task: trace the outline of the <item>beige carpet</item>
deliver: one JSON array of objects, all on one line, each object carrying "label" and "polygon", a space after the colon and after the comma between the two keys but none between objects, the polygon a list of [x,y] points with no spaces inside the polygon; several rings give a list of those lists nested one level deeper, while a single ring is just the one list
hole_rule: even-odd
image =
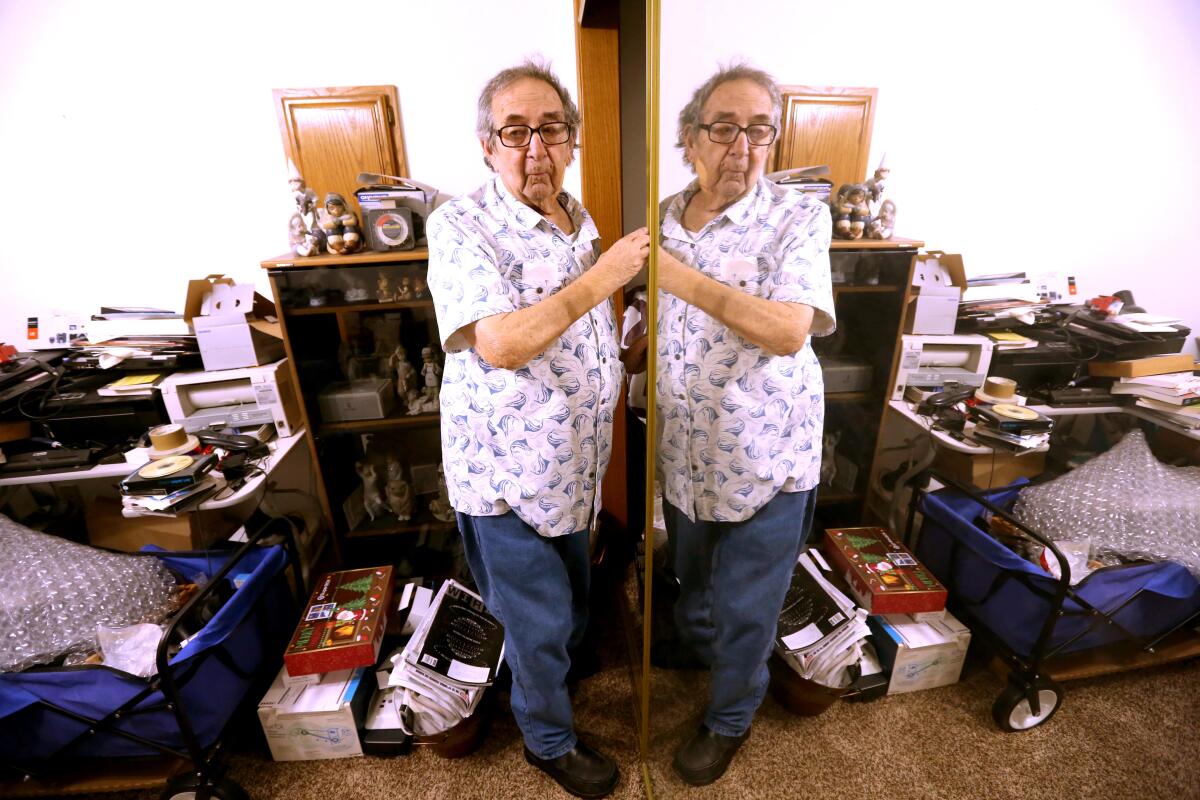
[{"label": "beige carpet", "polygon": [[[653,671],[650,773],[654,798],[789,798],[919,800],[1119,800],[1200,799],[1200,662],[1193,662],[1066,684],[1065,704],[1046,726],[1020,734],[1002,734],[991,721],[990,707],[1002,684],[990,673],[975,668],[957,685],[860,704],[841,701],[813,719],[792,716],[768,697],[757,717],[752,735],[722,780],[699,790],[682,784],[670,768],[671,753],[700,717],[708,681],[703,673]],[[519,734],[510,714],[503,710],[481,750],[467,758],[448,761],[420,748],[408,757],[277,763],[260,751],[234,754],[230,774],[257,800],[326,800],[546,798],[568,797],[552,781],[524,762]],[[584,738],[619,760],[623,776],[614,798],[645,798],[638,757],[634,699],[626,650],[614,612],[601,672],[583,683],[575,697],[577,725]],[[93,800],[122,797],[132,800],[156,800],[157,790],[93,796]]]}]

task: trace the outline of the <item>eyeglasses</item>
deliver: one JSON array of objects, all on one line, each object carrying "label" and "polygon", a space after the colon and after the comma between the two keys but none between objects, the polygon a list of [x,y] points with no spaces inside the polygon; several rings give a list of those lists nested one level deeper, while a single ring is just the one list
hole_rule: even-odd
[{"label": "eyeglasses", "polygon": [[754,124],[744,127],[728,122],[716,122],[709,124],[701,124],[697,127],[706,131],[711,142],[719,144],[732,144],[741,132],[746,132],[748,144],[752,146],[768,146],[775,140],[777,130],[773,125],[765,124]]},{"label": "eyeglasses", "polygon": [[533,133],[537,133],[545,145],[554,145],[566,143],[570,139],[571,125],[565,122],[550,122],[535,128],[525,125],[508,125],[492,132],[497,135],[504,146],[512,148],[518,148],[527,146],[531,140]]}]

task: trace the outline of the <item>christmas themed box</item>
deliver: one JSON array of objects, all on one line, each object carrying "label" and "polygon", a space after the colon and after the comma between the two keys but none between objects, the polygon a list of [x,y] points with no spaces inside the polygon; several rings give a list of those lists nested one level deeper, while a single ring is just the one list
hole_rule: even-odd
[{"label": "christmas themed box", "polygon": [[327,573],[319,579],[301,620],[284,655],[285,668],[290,677],[375,665],[386,625],[387,610],[391,599],[393,581],[392,568],[387,566]]},{"label": "christmas themed box", "polygon": [[913,614],[921,621],[943,616],[947,595],[946,589],[887,529],[879,527],[827,529],[824,547],[835,570],[844,576],[857,602],[872,614]]}]

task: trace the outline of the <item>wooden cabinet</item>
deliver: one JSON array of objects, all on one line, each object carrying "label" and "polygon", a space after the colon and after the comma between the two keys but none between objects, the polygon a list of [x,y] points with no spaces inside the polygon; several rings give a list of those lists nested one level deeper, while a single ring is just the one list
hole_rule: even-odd
[{"label": "wooden cabinet", "polygon": [[871,88],[792,86],[780,86],[783,97],[782,127],[776,147],[773,169],[778,170],[817,165],[828,165],[834,193],[844,183],[863,183],[867,174],[874,113],[878,90]]},{"label": "wooden cabinet", "polygon": [[[382,547],[386,547],[384,559],[398,563],[404,552],[426,534],[452,534],[456,525],[434,518],[429,505],[437,496],[437,468],[441,460],[438,412],[410,414],[402,399],[381,419],[334,420],[323,417],[318,396],[330,385],[345,381],[349,360],[356,358],[360,374],[377,374],[388,382],[394,399],[395,368],[387,362],[397,343],[404,348],[420,382],[421,348],[431,345],[438,365],[443,364],[431,298],[377,301],[381,273],[386,276],[389,289],[404,279],[424,278],[427,267],[427,250],[411,251],[297,258],[286,256],[261,262],[267,270],[281,321],[289,365],[302,396],[304,423],[312,434],[309,440],[317,475],[316,492],[343,563],[352,565],[378,559]],[[401,520],[386,507],[372,519],[364,512],[357,464],[366,460],[375,467],[380,487],[386,486],[388,461],[398,461],[415,497],[410,520]]]},{"label": "wooden cabinet", "polygon": [[[909,298],[913,256],[924,242],[903,239],[885,240],[833,240],[830,256],[838,331],[832,336],[813,339],[813,346],[825,372],[826,406],[823,481],[818,493],[818,527],[832,527],[860,524],[876,452],[877,442],[899,346],[905,308]],[[861,373],[863,365],[870,368],[870,379],[847,390],[838,385],[849,371]]]}]

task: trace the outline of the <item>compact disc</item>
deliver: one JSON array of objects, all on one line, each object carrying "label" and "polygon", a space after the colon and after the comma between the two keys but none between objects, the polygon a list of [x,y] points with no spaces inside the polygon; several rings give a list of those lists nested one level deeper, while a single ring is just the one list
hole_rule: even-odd
[{"label": "compact disc", "polygon": [[1038,414],[1031,409],[1024,407],[1011,404],[996,404],[992,410],[999,415],[1010,419],[1027,421],[1038,419]]},{"label": "compact disc", "polygon": [[191,456],[183,455],[177,455],[150,462],[138,470],[139,477],[148,479],[165,477],[185,469],[193,464],[194,460]]}]

